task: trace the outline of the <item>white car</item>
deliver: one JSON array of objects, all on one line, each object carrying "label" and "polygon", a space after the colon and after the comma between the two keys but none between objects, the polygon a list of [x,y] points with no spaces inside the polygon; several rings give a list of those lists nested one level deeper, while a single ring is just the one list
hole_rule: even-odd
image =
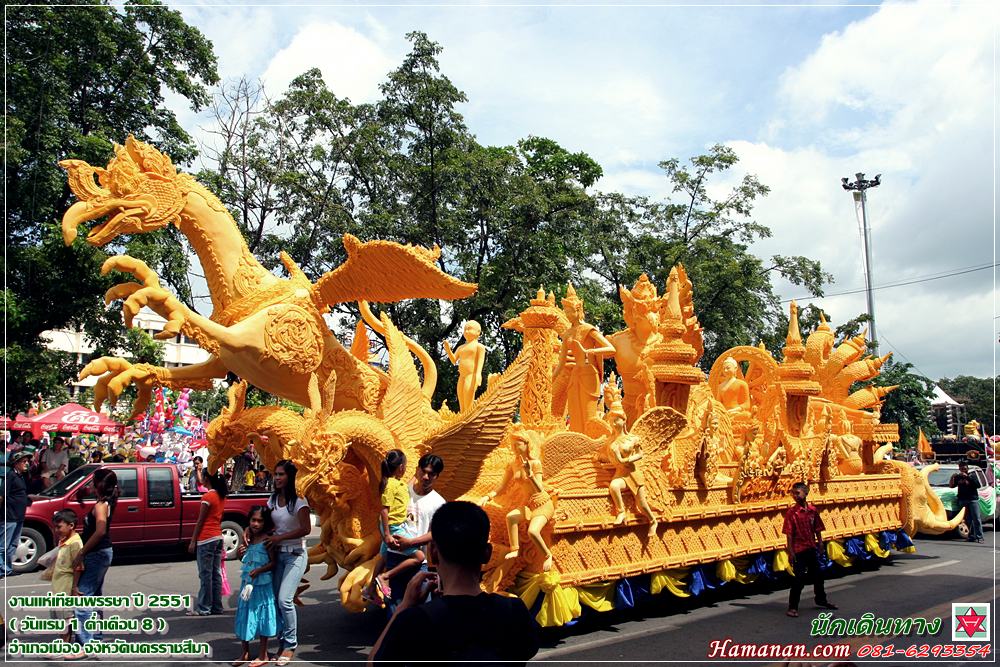
[{"label": "white car", "polygon": [[[969,474],[980,482],[979,495],[980,514],[983,524],[994,523],[996,508],[996,490],[995,485],[997,473],[997,463],[990,463],[991,468],[985,470],[976,466],[969,465]],[[928,482],[945,507],[949,519],[958,514],[957,489],[949,487],[951,477],[959,471],[958,464],[944,464],[928,475]],[[958,535],[964,539],[968,538],[968,526],[963,522],[957,529]]]}]

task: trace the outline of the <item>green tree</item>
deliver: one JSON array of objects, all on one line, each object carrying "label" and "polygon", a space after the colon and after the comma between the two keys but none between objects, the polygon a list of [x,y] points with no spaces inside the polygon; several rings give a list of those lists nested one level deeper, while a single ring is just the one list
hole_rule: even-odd
[{"label": "green tree", "polygon": [[[880,375],[874,381],[875,386],[885,386],[898,385],[898,388],[888,394],[883,400],[881,411],[881,422],[886,423],[895,423],[899,425],[900,440],[898,448],[916,447],[919,429],[923,429],[926,435],[937,431],[930,415],[930,408],[933,395],[933,382],[927,378],[914,372],[912,363],[896,362],[891,359],[882,366]],[[861,385],[856,385],[852,390],[858,389]]]},{"label": "green tree", "polygon": [[[387,306],[393,320],[441,362],[440,340],[456,336],[464,319],[479,319],[484,326],[483,341],[491,349],[486,370],[498,371],[512,360],[518,348],[516,336],[500,326],[519,311],[541,283],[551,288],[579,275],[592,199],[585,191],[602,174],[599,165],[583,153],[571,153],[545,137],[528,137],[514,146],[490,147],[477,143],[456,108],[466,98],[440,71],[436,58],[441,48],[421,33],[411,33],[412,51],[382,85],[383,99],[371,104],[354,104],[331,93],[318,70],[310,70],[293,80],[285,94],[271,103],[253,102],[249,90],[220,99],[223,119],[255,117],[251,123],[219,123],[225,136],[220,145],[246,147],[246,153],[230,150],[227,171],[215,170],[218,183],[248,183],[249,189],[221,187],[224,202],[246,220],[263,221],[257,229],[282,229],[282,235],[264,233],[257,253],[273,267],[279,248],[287,250],[313,280],[344,261],[341,235],[348,231],[364,239],[384,238],[406,243],[441,246],[441,268],[481,287],[473,298],[443,308],[437,301],[421,300]],[[447,362],[438,364],[442,375],[436,403],[453,394],[455,371]],[[358,316],[356,304],[342,304],[336,312],[344,319],[338,333],[348,336]],[[253,242],[255,225],[243,223],[244,234]],[[266,192],[282,204],[263,207]],[[248,201],[253,210],[242,214]]]},{"label": "green tree", "polygon": [[[683,260],[695,284],[695,306],[707,333],[706,366],[723,349],[764,339],[779,347],[785,330],[770,276],[781,275],[819,295],[827,276],[816,262],[800,257],[774,257],[766,263],[749,253],[749,243],[770,233],[750,216],[754,201],[768,191],[754,176],[746,176],[724,200],[714,201],[707,194],[708,177],[729,170],[737,161],[733,151],[720,145],[693,159],[690,169],[671,159],[662,163],[672,195],[684,199],[659,202],[592,190],[603,170],[587,153],[570,151],[547,137],[529,136],[509,146],[484,146],[475,139],[458,109],[467,97],[439,70],[440,47],[421,32],[410,33],[411,51],[381,85],[382,99],[357,105],[330,92],[316,68],[296,77],[282,96],[270,102],[254,95],[252,85],[220,94],[220,145],[227,147],[212,178],[263,261],[276,267],[278,249],[285,249],[313,280],[345,260],[340,237],[347,231],[365,240],[378,238],[441,247],[440,267],[480,287],[473,297],[450,305],[421,299],[384,306],[394,321],[429,352],[441,372],[435,404],[454,396],[455,369],[446,361],[439,342],[457,337],[463,320],[476,319],[484,326],[481,340],[489,349],[486,372],[499,371],[512,361],[520,347],[519,336],[500,327],[525,307],[540,285],[561,295],[570,280],[585,300],[588,319],[609,333],[623,326],[617,287],[630,284],[645,270],[662,286],[672,265]],[[355,303],[337,306],[337,334],[349,339],[358,315]]]},{"label": "green tree", "polygon": [[166,90],[185,96],[197,110],[211,99],[207,85],[218,81],[212,45],[195,29],[185,24],[179,13],[150,0],[117,8],[105,2],[96,6],[20,6],[7,8],[5,61],[7,80],[6,190],[7,194],[5,320],[8,411],[23,409],[32,394],[58,392],[77,369],[71,364],[54,364],[38,335],[49,328],[82,327],[102,338],[99,346],[111,350],[124,344],[119,316],[117,333],[109,326],[113,316],[103,310],[102,295],[115,279],[100,276],[99,268],[106,254],[125,251],[146,261],[189,302],[187,254],[175,229],[137,236],[99,251],[79,239],[71,248],[63,245],[59,231],[60,217],[72,200],[65,175],[56,162],[71,156],[101,167],[113,156],[112,143],[132,134],[155,143],[182,165],[196,153],[191,139],[162,101]]},{"label": "green tree", "polygon": [[965,413],[968,420],[974,419],[984,426],[988,434],[996,435],[996,428],[997,382],[1000,381],[1000,375],[996,378],[983,378],[961,375],[953,379],[943,378],[938,381],[938,386],[954,399],[965,406]]},{"label": "green tree", "polygon": [[221,411],[228,403],[227,392],[228,386],[223,383],[210,390],[193,390],[190,395],[189,408],[191,413],[202,419],[211,420],[218,416]]},{"label": "green tree", "polygon": [[693,284],[695,311],[705,331],[705,354],[701,364],[706,368],[723,352],[732,346],[764,343],[774,352],[782,346],[787,320],[770,280],[773,274],[806,288],[813,296],[821,296],[823,285],[833,279],[816,261],[799,256],[773,256],[766,262],[749,252],[749,243],[770,236],[769,228],[751,218],[754,203],[770,191],[754,175],[745,175],[722,200],[708,196],[709,178],[732,169],[739,161],[735,151],[723,145],[715,145],[705,154],[691,158],[689,168],[673,158],[660,163],[670,190],[668,199],[654,203],[645,198],[627,198],[617,195],[600,197],[601,209],[595,233],[591,234],[591,269],[611,285],[610,299],[617,299],[618,285],[629,286],[643,271],[662,289],[671,268],[682,262]]}]

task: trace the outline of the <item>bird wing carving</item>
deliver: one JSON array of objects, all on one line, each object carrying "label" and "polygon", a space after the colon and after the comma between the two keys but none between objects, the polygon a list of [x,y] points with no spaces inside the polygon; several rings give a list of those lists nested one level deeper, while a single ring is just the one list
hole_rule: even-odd
[{"label": "bird wing carving", "polygon": [[378,410],[378,415],[396,438],[398,446],[407,454],[408,468],[416,465],[416,452],[425,435],[435,424],[435,418],[440,420],[421,390],[421,383],[411,354],[401,332],[384,312],[381,317],[386,334],[389,362],[389,383]]},{"label": "bird wing carving", "polygon": [[380,240],[364,242],[349,234],[345,234],[343,240],[348,257],[344,264],[320,277],[313,289],[313,300],[319,305],[331,305],[350,301],[393,302],[411,298],[432,298],[452,300],[471,296],[477,289],[477,285],[461,281],[441,271],[435,263],[440,255],[440,248],[429,249]]},{"label": "bird wing carving", "polygon": [[445,462],[445,467],[434,486],[445,498],[452,499],[458,498],[473,488],[486,459],[501,441],[520,400],[521,389],[528,370],[531,347],[527,346],[509,367],[469,409],[461,413],[458,420],[447,424],[426,439],[421,452],[431,452],[441,457]]},{"label": "bird wing carving", "polygon": [[543,479],[550,480],[566,467],[568,463],[581,458],[589,459],[603,446],[603,441],[599,439],[593,439],[581,433],[568,431],[555,434],[547,438],[542,444],[541,451]]},{"label": "bird wing carving", "polygon": [[[683,452],[675,452],[674,448],[678,443],[675,439],[686,427],[687,421],[683,414],[670,407],[658,406],[644,413],[635,423],[630,432],[640,439],[639,445],[643,453],[643,457],[638,464],[639,469],[643,471],[647,483],[650,502],[659,507],[669,504],[661,468],[664,463],[664,458],[668,457],[670,467],[677,466],[676,458],[684,458]],[[694,446],[694,441],[686,443],[689,448]]]},{"label": "bird wing carving", "polygon": [[645,412],[635,423],[629,432],[639,437],[644,457],[649,457],[666,450],[676,436],[687,424],[686,418],[679,412],[671,407],[663,406],[657,406]]}]

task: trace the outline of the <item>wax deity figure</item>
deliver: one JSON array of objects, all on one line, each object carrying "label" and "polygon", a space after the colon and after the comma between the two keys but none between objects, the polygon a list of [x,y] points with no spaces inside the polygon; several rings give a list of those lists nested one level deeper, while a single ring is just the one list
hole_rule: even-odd
[{"label": "wax deity figure", "polygon": [[603,358],[614,354],[615,349],[610,342],[594,325],[584,322],[583,303],[570,283],[562,304],[571,327],[562,334],[562,344],[554,376],[554,385],[565,389],[565,409],[568,415],[570,430],[595,436],[606,434],[604,422],[596,416],[598,399],[601,395],[601,384],[603,377]]}]

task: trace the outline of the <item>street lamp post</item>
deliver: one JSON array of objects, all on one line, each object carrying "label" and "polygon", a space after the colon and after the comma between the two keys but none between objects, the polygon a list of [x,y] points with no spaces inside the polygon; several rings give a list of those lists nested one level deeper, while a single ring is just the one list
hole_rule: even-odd
[{"label": "street lamp post", "polygon": [[873,282],[871,266],[871,236],[867,218],[866,205],[866,190],[880,185],[880,174],[875,176],[874,180],[864,180],[864,173],[858,172],[856,176],[856,181],[852,183],[847,177],[841,178],[842,186],[845,190],[852,191],[856,205],[860,203],[863,229],[863,245],[864,251],[867,304],[869,319],[869,339],[871,348],[877,349],[876,327],[875,322],[873,296]]}]

